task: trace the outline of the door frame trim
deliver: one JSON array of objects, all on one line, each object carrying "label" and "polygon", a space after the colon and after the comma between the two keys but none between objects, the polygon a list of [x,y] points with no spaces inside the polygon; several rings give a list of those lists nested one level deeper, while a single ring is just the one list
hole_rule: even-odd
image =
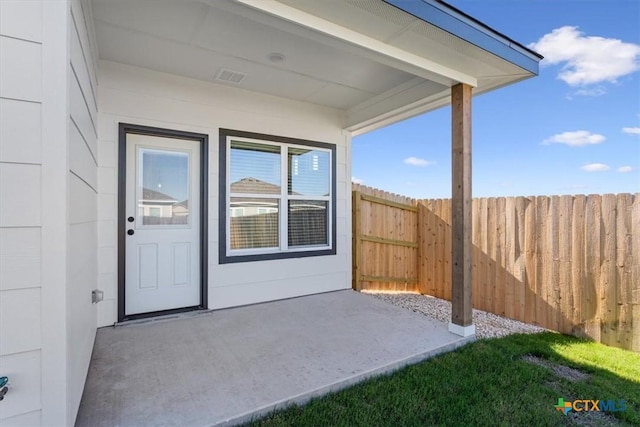
[{"label": "door frame trim", "polygon": [[[117,288],[118,292],[117,301],[117,318],[118,322],[137,319],[204,309],[208,309],[208,270],[207,266],[208,252],[208,135],[184,131],[126,123],[120,122],[119,126],[118,139],[118,156],[117,213],[118,217],[117,222]],[[200,272],[200,305],[188,307],[130,315],[125,315],[125,291],[126,211],[126,138],[128,134],[133,134],[159,137],[184,139],[198,142],[200,146]]]}]

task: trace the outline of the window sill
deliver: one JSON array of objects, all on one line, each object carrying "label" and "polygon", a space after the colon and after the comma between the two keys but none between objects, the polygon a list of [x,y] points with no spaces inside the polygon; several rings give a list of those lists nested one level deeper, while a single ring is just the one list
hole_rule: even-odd
[{"label": "window sill", "polygon": [[325,249],[292,251],[240,255],[221,255],[219,261],[222,264],[262,261],[270,260],[302,258],[314,256],[328,256],[336,254],[336,248],[323,248]]}]

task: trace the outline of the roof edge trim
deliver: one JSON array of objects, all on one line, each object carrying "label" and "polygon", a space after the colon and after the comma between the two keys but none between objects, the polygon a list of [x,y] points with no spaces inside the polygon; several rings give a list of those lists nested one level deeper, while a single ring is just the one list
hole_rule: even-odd
[{"label": "roof edge trim", "polygon": [[440,0],[383,0],[384,2],[401,10],[417,18],[448,32],[453,35],[516,65],[535,75],[539,75],[539,62],[544,57],[516,41],[493,29],[487,25],[454,7]]}]

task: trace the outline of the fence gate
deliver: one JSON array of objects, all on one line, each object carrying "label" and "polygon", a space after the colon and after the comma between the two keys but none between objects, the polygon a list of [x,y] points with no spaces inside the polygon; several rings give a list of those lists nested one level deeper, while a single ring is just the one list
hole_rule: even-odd
[{"label": "fence gate", "polygon": [[[361,191],[352,191],[353,201],[353,289],[360,290],[418,291],[417,261],[418,257],[418,240],[417,207],[412,199],[381,192],[381,194],[365,194]],[[375,189],[370,193],[378,193]],[[390,198],[398,200],[387,200]]]}]

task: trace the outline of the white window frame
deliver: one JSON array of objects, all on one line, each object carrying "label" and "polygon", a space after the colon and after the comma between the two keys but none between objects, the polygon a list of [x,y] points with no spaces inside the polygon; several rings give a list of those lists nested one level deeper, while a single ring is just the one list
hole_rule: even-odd
[{"label": "white window frame", "polygon": [[[334,201],[334,179],[336,171],[333,170],[335,164],[334,153],[332,149],[302,144],[234,136],[227,136],[225,145],[226,155],[226,172],[225,181],[226,193],[224,210],[226,210],[226,257],[230,258],[249,255],[262,255],[300,253],[322,250],[332,250],[335,244],[333,240],[335,225],[333,219]],[[231,193],[231,145],[232,141],[257,143],[256,144],[276,146],[280,148],[280,173],[281,189],[280,194],[254,193]],[[231,198],[250,198],[273,199],[279,201],[279,246],[270,248],[231,249],[231,238],[230,233],[231,217],[230,212]],[[298,148],[326,152],[329,157],[329,196],[288,195],[288,148]],[[289,207],[287,203],[292,200],[327,201],[327,240],[328,244],[324,245],[289,246],[288,237],[288,221]]]}]

